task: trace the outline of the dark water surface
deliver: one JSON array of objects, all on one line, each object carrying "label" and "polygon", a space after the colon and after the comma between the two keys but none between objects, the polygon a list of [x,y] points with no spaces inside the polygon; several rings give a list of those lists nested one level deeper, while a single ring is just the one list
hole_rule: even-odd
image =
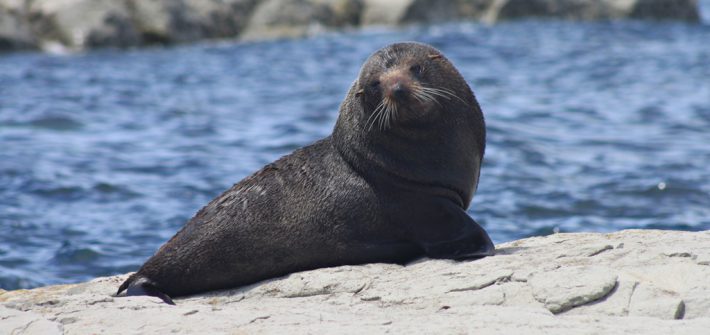
[{"label": "dark water surface", "polygon": [[613,231],[629,228],[710,230],[710,26],[651,22],[585,23],[528,21],[496,25],[452,24],[393,31],[375,31],[328,35],[310,39],[248,44],[207,44],[164,49],[129,51],[99,51],[81,55],[12,54],[0,56],[0,288],[12,289],[86,280],[93,277],[135,270],[209,200],[262,165],[330,133],[342,98],[368,54],[393,41],[408,40],[425,41],[443,50],[467,78],[479,98],[488,122],[488,149],[478,192],[469,211],[498,242],[559,231]]}]

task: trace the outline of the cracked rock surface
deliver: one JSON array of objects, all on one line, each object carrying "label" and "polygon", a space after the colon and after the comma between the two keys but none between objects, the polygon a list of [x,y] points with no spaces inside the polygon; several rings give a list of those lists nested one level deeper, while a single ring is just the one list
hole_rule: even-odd
[{"label": "cracked rock surface", "polygon": [[385,333],[568,334],[705,334],[710,327],[710,232],[692,232],[629,230],[611,234],[579,233],[530,238],[498,245],[497,255],[474,261],[419,260],[405,266],[382,264],[337,267],[297,273],[238,289],[214,292],[175,300],[178,306],[170,306],[153,297],[112,297],[118,286],[128,275],[100,278],[85,283],[44,287],[31,290],[0,291],[0,334],[61,334],[114,333],[131,334],[198,333],[223,334],[246,333]]}]

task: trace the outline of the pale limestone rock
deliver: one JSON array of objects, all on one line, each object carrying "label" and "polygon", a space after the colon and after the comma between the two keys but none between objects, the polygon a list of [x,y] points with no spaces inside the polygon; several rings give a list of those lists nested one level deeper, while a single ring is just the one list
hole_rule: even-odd
[{"label": "pale limestone rock", "polygon": [[552,271],[537,273],[528,281],[532,288],[534,297],[553,313],[560,313],[570,309],[602,298],[609,294],[616,285],[617,281],[617,276],[611,269],[603,267],[564,267]]},{"label": "pale limestone rock", "polygon": [[25,312],[18,310],[0,306],[0,330],[4,334],[32,334],[61,335],[63,332],[61,323],[53,322],[46,319],[41,315],[33,312]]},{"label": "pale limestone rock", "polygon": [[638,285],[637,281],[630,280],[622,275],[617,281],[617,285],[611,293],[606,297],[597,301],[584,305],[578,307],[568,311],[564,315],[593,315],[616,316],[628,316],[631,298],[635,290]]},{"label": "pale limestone rock", "polygon": [[142,334],[327,333],[363,334],[374,333],[581,334],[704,334],[710,326],[710,267],[698,263],[693,256],[703,254],[710,244],[710,232],[687,232],[631,230],[610,234],[559,234],[525,239],[499,245],[497,255],[474,261],[420,260],[407,265],[375,264],[336,267],[296,273],[241,288],[176,299],[177,306],[171,306],[154,297],[112,297],[117,288],[127,275],[99,278],[82,284],[51,286],[36,289],[0,292],[0,335],[27,328],[27,334],[47,334],[138,333]]},{"label": "pale limestone rock", "polygon": [[629,306],[629,315],[634,316],[647,316],[662,319],[679,319],[684,316],[685,304],[680,298],[677,293],[660,289],[648,283],[640,283],[633,292]]},{"label": "pale limestone rock", "polygon": [[[369,276],[377,274],[383,265],[378,264],[377,266],[370,265],[358,266],[346,266],[327,269],[328,275],[326,276],[316,272],[305,272],[295,273],[283,278],[282,280],[267,282],[247,292],[247,297],[267,297],[290,298],[307,297],[321,295],[329,295],[343,293],[355,294],[361,291],[371,283]],[[370,272],[374,269],[378,270],[375,272]],[[395,265],[389,265],[392,267],[398,267]]]},{"label": "pale limestone rock", "polygon": [[529,285],[525,282],[516,282],[515,281],[496,286],[502,288],[505,299],[502,305],[505,306],[514,306],[519,307],[523,306],[531,308],[537,308],[551,314],[547,309],[536,300]]},{"label": "pale limestone rock", "polygon": [[698,285],[687,290],[681,293],[681,296],[685,305],[684,319],[706,318],[710,317],[710,289],[708,285],[698,284]]}]

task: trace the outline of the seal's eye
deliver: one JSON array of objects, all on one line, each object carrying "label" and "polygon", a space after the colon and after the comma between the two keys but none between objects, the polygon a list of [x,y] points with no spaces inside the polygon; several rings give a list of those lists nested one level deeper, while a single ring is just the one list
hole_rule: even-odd
[{"label": "seal's eye", "polygon": [[372,82],[371,81],[370,86],[371,88],[375,88],[379,87],[380,83],[380,81],[378,80],[376,80]]},{"label": "seal's eye", "polygon": [[422,70],[422,68],[419,64],[415,64],[410,67],[410,71],[415,74],[421,74]]}]

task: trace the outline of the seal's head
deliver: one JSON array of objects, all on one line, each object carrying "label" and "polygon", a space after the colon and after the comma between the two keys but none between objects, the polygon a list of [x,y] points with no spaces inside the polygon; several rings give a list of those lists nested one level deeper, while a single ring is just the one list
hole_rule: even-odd
[{"label": "seal's head", "polygon": [[441,52],[430,46],[418,43],[397,43],[386,47],[374,53],[362,67],[356,83],[357,90],[355,94],[361,100],[363,111],[368,115],[363,126],[368,130],[376,128],[382,131],[392,128],[396,123],[403,124],[429,123],[442,116],[440,112],[446,110],[445,106],[454,103],[466,103],[465,99],[473,96],[465,82],[450,62],[443,56]]},{"label": "seal's head", "polygon": [[450,61],[438,50],[428,45],[408,42],[393,44],[380,49],[368,58],[340,108],[340,114],[332,136],[336,148],[354,169],[369,178],[375,178],[380,175],[397,175],[403,181],[426,185],[436,190],[430,192],[454,194],[448,197],[463,207],[468,206],[477,186],[480,168],[485,148],[485,125],[482,112],[469,86]]}]

